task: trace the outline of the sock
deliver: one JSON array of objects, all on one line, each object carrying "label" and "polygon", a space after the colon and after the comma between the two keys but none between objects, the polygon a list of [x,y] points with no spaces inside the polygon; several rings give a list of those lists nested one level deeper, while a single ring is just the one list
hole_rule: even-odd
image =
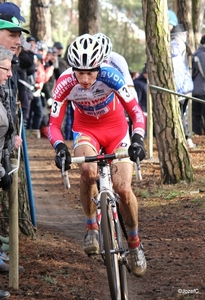
[{"label": "sock", "polygon": [[86,218],[86,228],[87,232],[89,230],[98,230],[98,225],[96,221],[96,217],[93,218],[89,219],[91,218]]},{"label": "sock", "polygon": [[134,249],[138,247],[140,243],[140,242],[138,234],[138,228],[134,230],[128,230],[128,245],[130,249]]}]

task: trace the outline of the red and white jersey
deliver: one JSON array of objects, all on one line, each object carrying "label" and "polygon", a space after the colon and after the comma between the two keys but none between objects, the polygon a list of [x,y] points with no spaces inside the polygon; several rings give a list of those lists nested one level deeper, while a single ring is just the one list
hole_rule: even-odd
[{"label": "red and white jersey", "polygon": [[109,57],[105,62],[114,67],[122,74],[125,80],[125,81],[138,101],[138,99],[136,91],[134,87],[134,84],[132,78],[130,74],[129,68],[127,62],[123,56],[116,52],[112,51],[111,52],[109,55]]},{"label": "red and white jersey", "polygon": [[72,101],[75,107],[73,129],[75,131],[79,131],[84,126],[92,127],[97,129],[98,126],[106,131],[108,124],[110,129],[113,124],[119,123],[119,130],[123,130],[127,124],[124,111],[125,110],[132,120],[133,126],[133,134],[137,133],[144,137],[145,133],[145,125],[146,121],[143,112],[138,104],[136,99],[130,90],[122,74],[115,68],[107,64],[102,64],[96,80],[89,89],[83,89],[75,77],[72,68],[70,68],[63,73],[61,75],[58,79],[54,90],[53,99],[53,103],[51,109],[49,128],[49,132],[48,136],[51,143],[55,148],[58,143],[64,141],[61,131],[61,127],[66,110],[67,101]]}]

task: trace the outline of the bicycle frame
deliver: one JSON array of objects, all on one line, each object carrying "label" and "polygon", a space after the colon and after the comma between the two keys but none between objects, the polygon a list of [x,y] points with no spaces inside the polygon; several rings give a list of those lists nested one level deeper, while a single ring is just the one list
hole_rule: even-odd
[{"label": "bicycle frame", "polygon": [[101,154],[96,156],[86,157],[77,157],[71,158],[71,161],[77,163],[96,161],[98,163],[99,173],[99,192],[97,196],[92,199],[96,205],[96,210],[97,214],[96,216],[99,229],[99,239],[100,251],[99,253],[102,257],[106,265],[109,285],[112,300],[128,300],[128,294],[126,270],[130,271],[127,258],[129,251],[127,248],[123,247],[122,230],[126,238],[127,238],[124,227],[121,231],[121,227],[124,226],[122,220],[118,218],[119,214],[118,207],[119,196],[113,191],[112,177],[112,173],[110,161],[111,160],[118,158],[128,157],[128,152],[123,153],[107,154]]}]

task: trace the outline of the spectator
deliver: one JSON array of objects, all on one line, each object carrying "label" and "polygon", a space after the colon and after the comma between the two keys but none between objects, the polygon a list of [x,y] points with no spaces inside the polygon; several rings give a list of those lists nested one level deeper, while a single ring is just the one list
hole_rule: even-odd
[{"label": "spectator", "polygon": [[137,78],[138,78],[139,74],[137,71],[131,71],[130,69],[130,74],[133,81]]},{"label": "spectator", "polygon": [[[50,75],[47,77],[47,81],[44,84],[42,90],[42,96],[40,97],[44,97],[43,106],[43,117],[40,130],[41,132],[41,136],[47,137],[48,124],[49,120],[49,110],[52,104],[52,95],[53,91],[56,81],[60,75],[57,52],[56,48],[52,47],[48,47],[47,55],[46,56],[44,62],[44,66],[45,72],[49,72]],[[50,72],[49,68],[50,69],[52,70]]]},{"label": "spectator", "polygon": [[46,56],[44,62],[44,68],[49,74],[47,78],[47,81],[45,82],[42,90],[45,94],[46,100],[48,100],[53,97],[52,96],[53,89],[56,81],[60,75],[60,71],[59,69],[57,53],[55,48],[53,47],[48,47],[47,55]]},{"label": "spectator", "polygon": [[[47,110],[47,103],[45,95],[50,99],[52,90],[48,90],[51,88],[50,83],[53,87],[54,83],[52,80],[55,69],[53,51],[54,50],[50,51],[51,47],[49,48],[43,40],[37,42],[37,48],[38,50],[36,56],[37,58],[36,67],[35,86],[37,90],[33,95],[33,98],[31,102],[30,110],[30,114],[29,129],[37,130],[37,137],[40,137],[40,132],[42,125],[43,120],[43,127],[48,127],[44,125],[47,124],[48,119]],[[48,86],[44,85],[50,80]],[[58,77],[59,75],[59,69],[58,71]],[[45,131],[43,134],[45,135]],[[45,111],[46,108],[46,113]]]},{"label": "spectator", "polygon": [[[9,95],[9,100],[7,103],[7,107],[11,112],[10,117],[11,115],[11,122],[15,122],[16,116],[16,109],[17,87],[17,74],[14,67],[16,62],[18,62],[18,59],[15,59],[15,55],[18,54],[20,42],[20,36],[22,32],[29,34],[29,31],[21,27],[19,20],[24,22],[25,20],[20,14],[20,8],[13,3],[10,2],[0,3],[0,44],[6,49],[11,51],[13,55],[12,64],[12,75],[7,79],[5,89],[5,94]],[[13,152],[13,145],[15,145],[15,148],[19,148],[22,142],[22,138],[17,135],[13,134],[11,138],[8,137],[4,145],[4,148],[8,149],[9,155]],[[0,269],[0,273],[9,273],[9,264],[1,263]],[[19,271],[23,271],[23,267],[19,266]]]},{"label": "spectator", "polygon": [[[38,57],[37,50],[37,45],[36,40],[34,37],[30,36],[26,38],[26,40],[30,45],[31,43],[31,48],[28,52],[32,57],[33,63],[31,67],[27,69],[27,81],[31,86],[33,88],[33,92],[31,89],[27,89],[28,96],[29,102],[29,116],[30,114],[30,105],[32,100],[35,94],[36,88],[35,89],[36,73],[36,66]],[[27,120],[27,127],[25,128],[29,129],[30,127],[30,122],[31,121]],[[41,55],[39,55],[40,59],[42,59]],[[34,95],[33,94],[34,92]]]},{"label": "spectator", "polygon": [[[58,62],[60,73],[61,75],[66,69],[70,68],[69,67],[67,60],[67,57],[65,60],[62,56],[63,54],[63,50],[64,48],[62,43],[57,41],[53,45],[53,47],[57,49],[58,61]],[[66,54],[67,56],[67,51]]]},{"label": "spectator", "polygon": [[[26,20],[20,15],[20,11],[19,7],[14,4],[9,2],[5,2],[0,4],[0,17],[1,21],[0,30],[0,44],[4,46],[7,49],[11,50],[14,56],[12,60],[12,75],[7,80],[5,89],[9,96],[11,112],[14,123],[16,119],[16,109],[17,87],[17,73],[15,70],[14,66],[17,61],[15,58],[15,55],[18,51],[20,43],[20,36],[22,32],[28,33],[30,32],[22,28],[20,24],[19,20],[24,21]],[[21,138],[17,134],[15,138],[17,143],[21,143],[22,142]],[[10,141],[7,142],[10,151],[11,146],[9,145]],[[14,15],[10,15],[11,12]]]},{"label": "spectator", "polygon": [[34,65],[34,54],[31,50],[30,52],[31,46],[31,44],[26,41],[22,33],[21,36],[21,50],[19,56],[18,55],[19,61],[19,65],[17,68],[18,76],[21,81],[18,81],[18,97],[21,103],[22,110],[23,114],[23,118],[25,129],[27,126],[27,122],[29,118],[30,105],[29,98],[29,90],[27,86],[26,87],[26,83],[28,83],[28,75],[33,67]]},{"label": "spectator", "polygon": [[[12,76],[11,62],[13,57],[13,53],[9,50],[2,46],[0,46],[0,106],[0,113],[1,117],[0,130],[0,178],[1,178],[0,182],[0,186],[4,191],[8,190],[12,182],[12,175],[9,175],[8,165],[9,164],[5,163],[6,158],[3,153],[8,153],[15,148],[20,148],[21,142],[19,139],[15,140],[14,130],[14,126],[10,106],[10,100],[8,95],[5,90],[5,86],[6,82],[10,76]],[[3,262],[0,255],[0,273],[5,274],[9,272],[9,265]],[[19,271],[23,271],[23,267],[19,266]],[[10,148],[8,151],[8,141],[10,141]],[[3,294],[3,291],[0,291],[0,299]]]},{"label": "spectator", "polygon": [[194,148],[196,145],[192,141],[191,136],[188,130],[186,122],[185,115],[187,108],[188,100],[185,95],[191,93],[193,89],[193,83],[189,69],[187,55],[187,33],[184,29],[182,24],[178,24],[177,17],[173,11],[169,10],[169,26],[171,37],[171,48],[172,60],[174,72],[174,78],[177,92],[184,95],[184,99],[180,99],[180,106],[182,121],[185,137],[187,141],[187,146],[190,148]]},{"label": "spectator", "polygon": [[[12,62],[12,76],[7,81],[6,88],[9,93],[11,106],[12,116],[15,122],[16,114],[16,105],[17,89],[18,91],[17,85],[18,79],[17,81],[18,76],[14,66],[19,61],[15,57],[19,49],[19,45],[21,44],[20,38],[21,32],[25,32],[25,33],[29,34],[29,31],[21,27],[19,20],[25,22],[25,20],[20,14],[20,9],[14,3],[6,2],[0,4],[0,19],[5,21],[1,23],[0,30],[0,44],[6,48],[11,50],[14,55]],[[13,36],[10,35],[10,32],[12,32]],[[13,12],[13,15],[9,14]],[[13,26],[10,25],[13,24]]]},{"label": "spectator", "polygon": [[74,114],[74,110],[71,102],[69,103],[68,104],[66,110],[65,125],[64,132],[65,140],[73,140],[73,134],[72,129]]},{"label": "spectator", "polygon": [[204,135],[205,133],[205,36],[204,34],[201,38],[199,47],[193,55],[192,60],[192,77],[194,84],[194,88],[192,93],[193,97],[195,97],[204,100],[204,103],[199,102],[195,101],[192,102],[192,125],[194,133],[200,135]]},{"label": "spectator", "polygon": [[30,51],[34,52],[32,53],[37,53],[37,46],[36,39],[32,36],[30,36],[26,38],[26,40],[29,44],[30,43],[31,46]]},{"label": "spectator", "polygon": [[36,54],[34,62],[35,62],[36,69],[34,78],[34,84],[36,89],[35,93],[33,93],[30,105],[29,121],[27,125],[27,128],[36,132],[36,136],[40,139],[40,128],[42,120],[43,114],[43,109],[41,95],[41,91],[44,83],[45,77],[45,72],[41,54]]},{"label": "spectator", "polygon": [[147,65],[145,62],[144,68],[143,68],[141,73],[140,74],[134,81],[134,86],[137,93],[138,98],[138,102],[142,109],[145,115],[147,115],[147,80],[148,76],[147,71]]}]

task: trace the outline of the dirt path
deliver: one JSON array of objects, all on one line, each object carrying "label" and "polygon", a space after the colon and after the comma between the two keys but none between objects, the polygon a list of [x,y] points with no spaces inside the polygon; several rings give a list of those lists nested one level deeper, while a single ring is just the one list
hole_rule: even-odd
[{"label": "dirt path", "polygon": [[[60,172],[59,172],[54,163],[54,156],[55,154],[49,142],[45,139],[29,140],[28,138],[28,143],[33,190],[35,198],[36,215],[37,223],[37,228],[45,228],[50,231],[60,232],[66,237],[77,246],[82,255],[86,257],[82,249],[83,238],[85,231],[84,219],[79,198],[79,179],[78,168],[69,171],[69,177],[71,188],[69,189],[65,189],[63,183]],[[103,288],[103,295],[101,295],[100,299],[110,299],[105,268],[106,267],[102,266],[103,282],[99,283]],[[136,278],[133,276],[129,276],[129,288],[130,300],[135,299],[136,290],[135,286],[136,282]],[[92,259],[87,258],[87,264],[92,264],[94,268]],[[66,142],[70,149],[72,149],[72,142]]]},{"label": "dirt path", "polygon": [[[77,167],[69,171],[71,189],[65,189],[60,173],[54,164],[54,151],[46,139],[36,139],[28,138],[27,141],[36,211],[37,227],[36,240],[31,240],[21,234],[20,241],[20,262],[26,270],[20,277],[20,290],[12,291],[11,300],[51,299],[60,300],[110,300],[106,272],[101,258],[97,257],[92,259],[87,257],[82,250],[82,246],[84,234],[84,219],[79,198],[79,175]],[[202,137],[193,141],[198,145],[196,149],[190,152],[194,169],[195,181],[189,184],[182,182],[176,185],[161,185],[159,164],[145,160],[142,164],[142,171],[143,181],[137,182],[133,179],[133,188],[139,203],[139,234],[144,245],[148,266],[147,272],[143,278],[139,279],[129,275],[129,300],[180,300],[205,299],[205,185],[204,181],[205,175],[205,141]],[[8,288],[8,277],[2,276],[1,281],[3,287]],[[68,146],[72,147],[69,141]]]},{"label": "dirt path", "polygon": [[[30,165],[32,177],[33,193],[34,191],[35,200],[37,227],[44,226],[54,228],[60,231],[67,232],[70,238],[73,238],[83,234],[83,224],[84,220],[80,205],[79,196],[72,190],[79,186],[78,184],[79,178],[76,172],[71,171],[69,175],[71,186],[70,190],[64,188],[63,181],[59,170],[55,167],[54,160],[55,153],[48,141],[44,139],[34,141],[36,142],[32,146],[32,142],[28,142],[30,161]],[[77,238],[76,242],[78,242]]]}]

